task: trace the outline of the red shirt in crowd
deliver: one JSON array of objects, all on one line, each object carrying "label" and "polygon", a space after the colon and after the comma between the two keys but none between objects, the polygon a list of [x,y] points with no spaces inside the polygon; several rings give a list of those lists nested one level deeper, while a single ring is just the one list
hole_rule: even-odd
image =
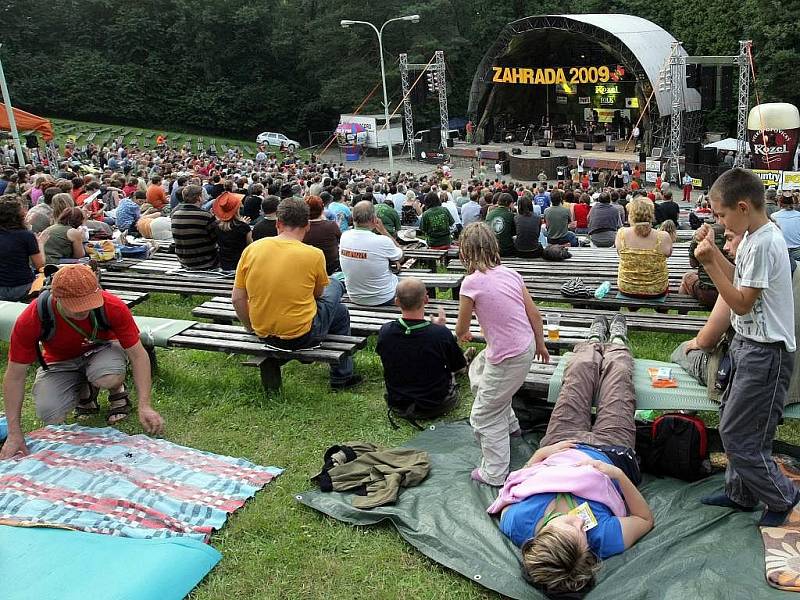
[{"label": "red shirt in crowd", "polygon": [[574,217],[575,217],[576,227],[582,229],[588,228],[588,215],[591,207],[587,204],[581,203],[580,202],[573,205]]},{"label": "red shirt in crowd", "polygon": [[[12,331],[8,357],[10,361],[27,365],[37,361],[36,347],[41,331],[41,325],[35,300],[18,316]],[[110,330],[98,330],[96,339],[111,340],[118,340],[123,348],[127,349],[135,345],[139,340],[139,330],[129,309],[122,300],[107,291],[103,291],[104,307]],[[71,327],[63,318],[53,303],[55,321],[55,333],[51,339],[43,343],[45,362],[52,363],[73,359],[81,356],[94,345]],[[73,322],[89,335],[92,331],[91,318]]]}]

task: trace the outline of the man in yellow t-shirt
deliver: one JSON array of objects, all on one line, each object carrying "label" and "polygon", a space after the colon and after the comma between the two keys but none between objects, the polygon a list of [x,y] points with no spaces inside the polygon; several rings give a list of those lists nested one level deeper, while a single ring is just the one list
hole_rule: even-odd
[{"label": "man in yellow t-shirt", "polygon": [[[232,295],[232,300],[237,316],[247,330],[254,333],[268,345],[281,350],[296,350],[316,347],[328,334],[350,335],[349,311],[341,301],[344,291],[344,285],[337,279],[328,280],[324,253],[317,248],[304,244],[302,240],[309,229],[309,209],[305,202],[297,198],[287,198],[280,202],[277,211],[277,237],[262,238],[246,247],[238,264]],[[342,389],[358,384],[363,378],[353,372],[353,360],[349,356],[337,364],[331,364],[331,388]]]}]

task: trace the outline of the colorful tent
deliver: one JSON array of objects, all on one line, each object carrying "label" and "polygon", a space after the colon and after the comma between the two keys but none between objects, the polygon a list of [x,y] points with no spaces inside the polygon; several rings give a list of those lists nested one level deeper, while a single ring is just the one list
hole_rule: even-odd
[{"label": "colorful tent", "polygon": [[[49,141],[53,139],[54,135],[53,127],[49,120],[37,116],[19,109],[13,109],[14,116],[18,131],[34,131],[42,135],[45,141]],[[0,102],[0,130],[11,130],[5,105]]]}]

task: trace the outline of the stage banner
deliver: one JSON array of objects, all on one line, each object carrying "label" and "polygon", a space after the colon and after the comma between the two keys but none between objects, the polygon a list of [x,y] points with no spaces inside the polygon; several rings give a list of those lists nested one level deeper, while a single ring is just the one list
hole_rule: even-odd
[{"label": "stage banner", "polygon": [[692,178],[692,184],[693,188],[702,188],[703,186],[703,180],[699,178]]},{"label": "stage banner", "polygon": [[510,67],[493,66],[492,83],[528,84],[527,85],[595,84],[621,81],[626,76],[626,68],[621,65],[612,66],[602,65],[600,66],[548,67],[544,68]]},{"label": "stage banner", "polygon": [[783,174],[782,186],[780,187],[784,190],[796,190],[800,189],[800,171],[784,171]]},{"label": "stage banner", "polygon": [[766,103],[754,107],[750,110],[747,123],[748,129],[748,138],[752,154],[753,165],[756,169],[781,171],[792,169],[795,152],[798,145],[798,137],[800,133],[800,112],[796,106],[788,103]]},{"label": "stage banner", "polygon": [[651,171],[659,173],[661,172],[661,162],[657,160],[649,160],[649,158],[646,162],[646,171]]},{"label": "stage banner", "polygon": [[780,188],[782,180],[782,176],[783,172],[778,170],[753,169],[752,171],[760,178],[766,187],[773,187]]},{"label": "stage banner", "polygon": [[645,181],[649,183],[655,183],[659,175],[660,174],[656,172],[646,171],[645,176]]},{"label": "stage banner", "polygon": [[582,105],[589,105],[591,102],[591,97],[587,96],[585,97],[579,97],[579,104]]}]

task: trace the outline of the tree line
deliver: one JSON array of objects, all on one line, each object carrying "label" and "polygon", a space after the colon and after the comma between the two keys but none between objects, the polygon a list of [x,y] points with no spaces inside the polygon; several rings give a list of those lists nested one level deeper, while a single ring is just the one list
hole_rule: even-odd
[{"label": "tree line", "polygon": [[[682,41],[690,55],[737,54],[739,39],[753,39],[759,100],[800,103],[800,90],[794,80],[800,70],[800,28],[796,27],[800,2],[773,0],[710,0],[689,5],[677,0],[574,0],[570,1],[488,0],[148,0],[125,2],[110,0],[7,0],[2,13],[1,54],[14,105],[46,116],[250,137],[261,130],[278,130],[304,140],[306,131],[332,130],[340,113],[352,112],[380,80],[376,35],[364,26],[341,29],[340,19],[368,20],[379,25],[390,18],[419,13],[420,23],[391,23],[384,32],[384,48],[391,107],[401,99],[397,56],[405,51],[412,63],[427,63],[435,50],[444,50],[447,63],[450,116],[465,116],[470,85],[477,66],[505,24],[528,15],[590,13],[633,14],[653,21]],[[418,129],[438,121],[438,104],[432,99],[414,111]],[[382,113],[380,89],[364,106],[363,113]],[[711,118],[729,124],[731,115],[714,114]]]}]

